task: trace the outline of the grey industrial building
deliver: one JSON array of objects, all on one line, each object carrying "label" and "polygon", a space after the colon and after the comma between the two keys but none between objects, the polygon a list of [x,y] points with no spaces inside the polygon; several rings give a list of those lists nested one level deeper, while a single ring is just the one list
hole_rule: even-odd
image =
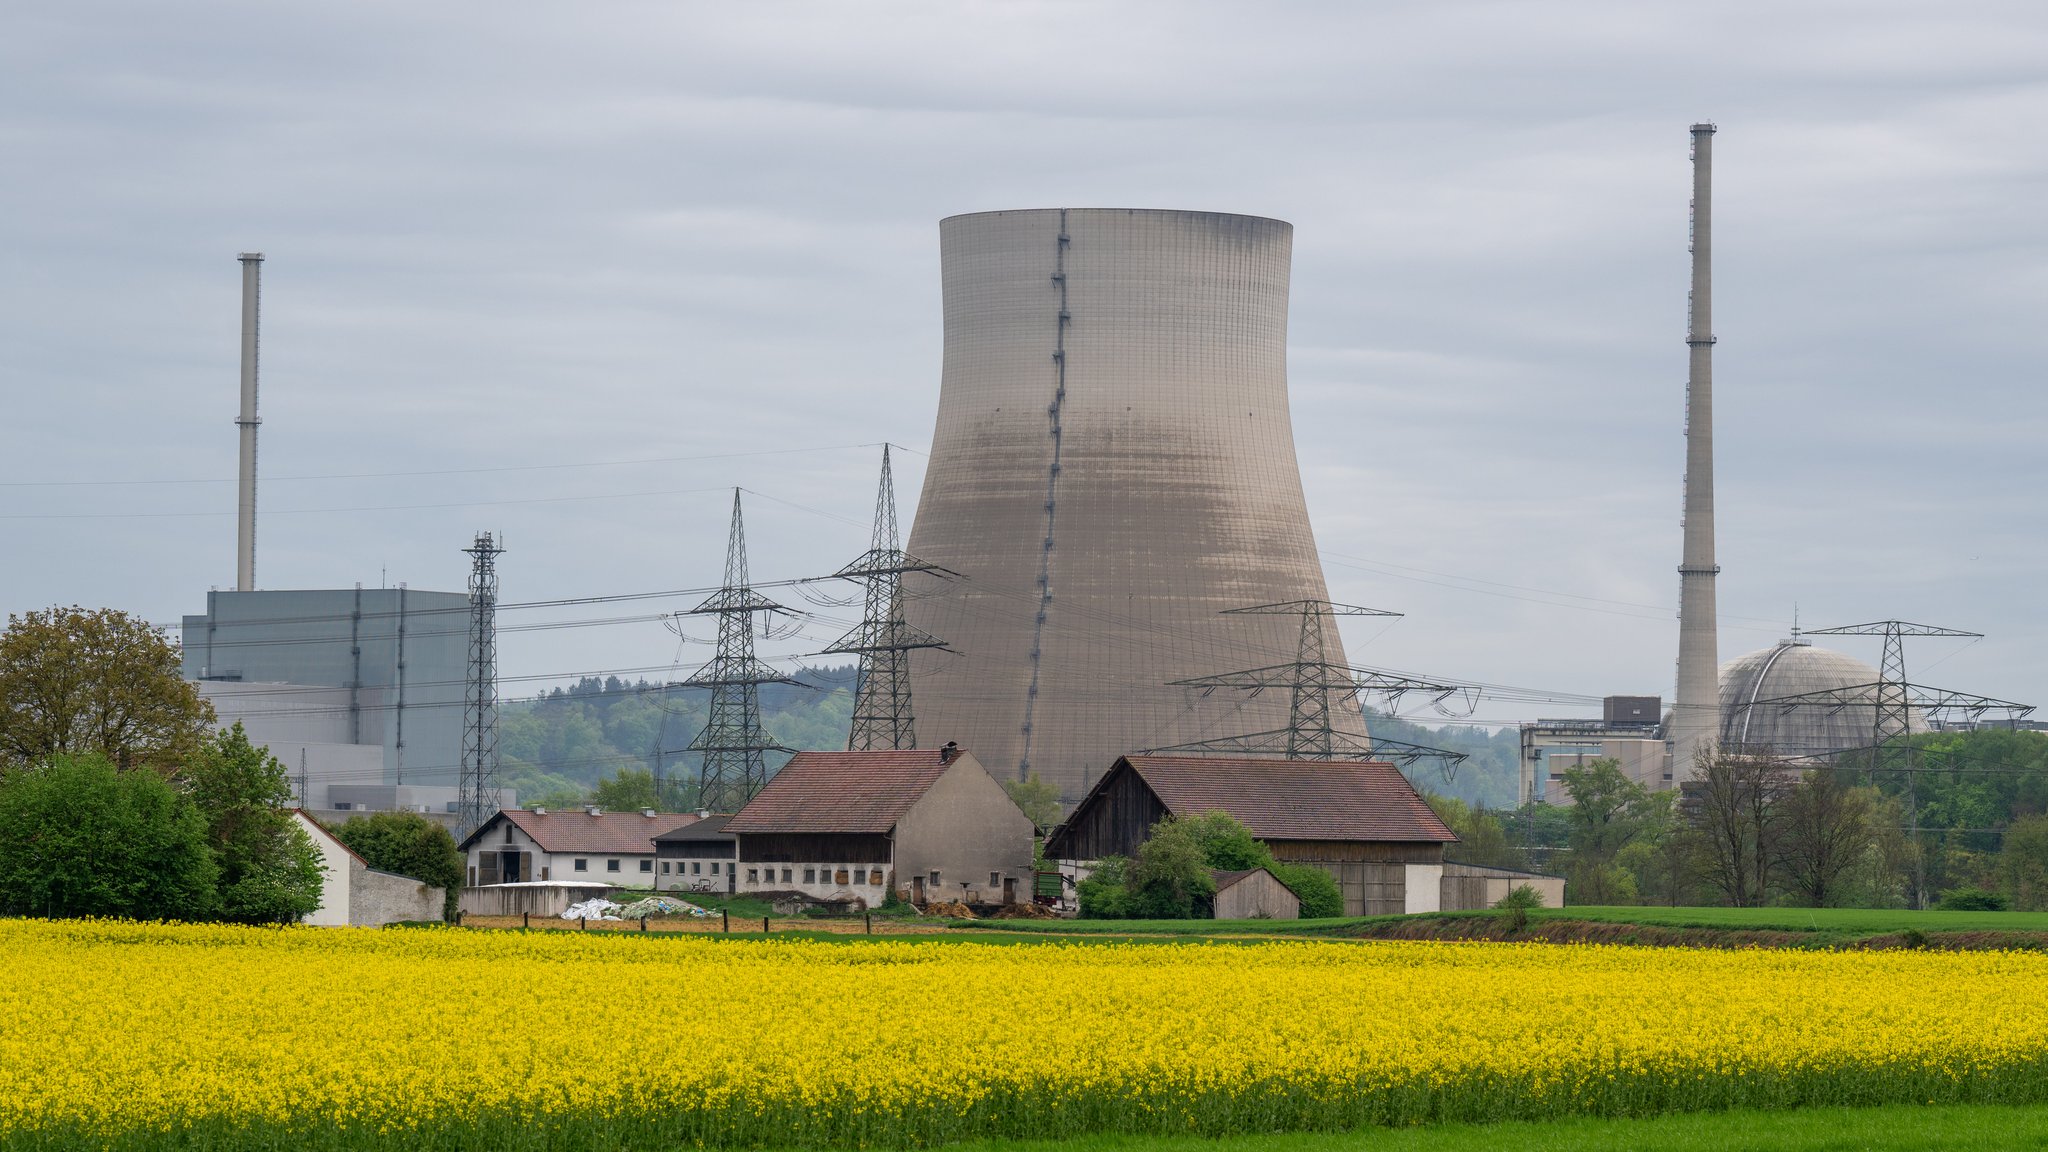
[{"label": "grey industrial building", "polygon": [[[959,576],[905,605],[907,622],[951,647],[912,655],[918,734],[930,744],[957,740],[1002,780],[1038,774],[1074,804],[1122,753],[1286,728],[1288,694],[1203,693],[1168,682],[1295,660],[1299,615],[1223,615],[1233,608],[1328,597],[1299,476],[1289,408],[1286,348],[1292,226],[1279,220],[1221,213],[1109,209],[1048,209],[955,215],[940,224],[945,356],[933,449],[908,551]],[[1347,709],[1336,721],[1350,736],[1365,737],[1363,717]],[[1328,659],[1344,662],[1341,638],[1329,635]]]},{"label": "grey industrial building", "polygon": [[[206,612],[183,617],[183,672],[212,701],[223,725],[241,720],[255,743],[267,745],[296,777],[303,762],[309,785],[307,807],[332,810],[328,789],[364,786],[454,787],[460,763],[467,663],[468,595],[399,588],[209,592]],[[392,806],[436,806],[432,800],[402,803],[394,793]],[[364,807],[384,806],[367,793],[360,799]]]}]

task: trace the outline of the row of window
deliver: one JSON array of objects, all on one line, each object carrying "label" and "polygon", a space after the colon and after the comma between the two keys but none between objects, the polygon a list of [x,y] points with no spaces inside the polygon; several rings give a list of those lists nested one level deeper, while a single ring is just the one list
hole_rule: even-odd
[{"label": "row of window", "polygon": [[[606,860],[606,871],[613,873],[622,872],[622,863],[620,859],[614,858]],[[584,872],[588,870],[588,858],[574,858],[572,866],[575,872]],[[639,862],[639,871],[643,873],[653,873],[653,860],[643,859]]]},{"label": "row of window", "polygon": [[[661,865],[661,873],[666,874],[671,874],[671,863],[674,867],[674,874],[683,874],[700,875],[704,874],[704,861],[663,861]],[[721,872],[721,864],[717,861],[711,861],[709,867],[709,874],[718,876]]]},{"label": "row of window", "polygon": [[[857,866],[821,867],[808,867],[801,870],[803,884],[814,884],[865,885],[879,887],[885,882],[883,869],[878,866],[861,865]],[[796,868],[784,867],[747,868],[746,880],[750,883],[773,883],[778,882],[795,883]]]}]

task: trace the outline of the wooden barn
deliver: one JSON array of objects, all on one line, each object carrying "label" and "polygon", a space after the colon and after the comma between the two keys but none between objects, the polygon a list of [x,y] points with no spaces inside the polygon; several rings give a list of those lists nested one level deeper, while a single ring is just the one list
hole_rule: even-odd
[{"label": "wooden barn", "polygon": [[1136,755],[1121,757],[1046,842],[1045,856],[1079,870],[1108,855],[1134,856],[1156,822],[1166,816],[1191,817],[1222,810],[1240,821],[1282,861],[1314,865],[1333,875],[1343,895],[1345,915],[1397,914],[1440,910],[1445,847],[1457,839],[1392,764],[1367,761],[1300,761],[1259,757]]},{"label": "wooden barn", "polygon": [[1215,919],[1298,919],[1300,914],[1300,900],[1266,868],[1211,872],[1216,888],[1213,900],[1213,914]]}]

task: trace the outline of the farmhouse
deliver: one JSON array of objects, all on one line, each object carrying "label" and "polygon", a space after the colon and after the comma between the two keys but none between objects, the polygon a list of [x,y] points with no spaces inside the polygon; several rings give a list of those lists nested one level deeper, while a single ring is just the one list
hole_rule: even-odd
[{"label": "farmhouse", "polygon": [[731,816],[717,814],[656,836],[653,841],[658,864],[653,886],[658,891],[733,892],[736,886],[735,836],[725,829]]},{"label": "farmhouse", "polygon": [[571,811],[550,812],[545,809],[498,811],[458,845],[468,857],[467,880],[469,886],[554,880],[598,882],[623,887],[652,887],[657,874],[654,837],[702,819],[696,813],[664,814],[644,808],[634,812],[607,812],[594,805]]},{"label": "farmhouse", "polygon": [[1363,761],[1294,761],[1276,758],[1132,755],[1120,758],[1046,842],[1045,855],[1075,873],[1107,855],[1134,856],[1158,819],[1225,811],[1241,822],[1283,862],[1314,865],[1332,874],[1343,894],[1345,915],[1371,915],[1440,910],[1445,845],[1457,839],[1392,764]]},{"label": "farmhouse", "polygon": [[971,754],[950,744],[942,749],[797,753],[724,828],[736,838],[739,892],[795,892],[820,900],[874,906],[892,892],[917,904],[943,899],[972,903],[1014,903],[1031,898],[1034,825]]},{"label": "farmhouse", "polygon": [[296,808],[292,813],[296,823],[309,835],[322,857],[324,869],[321,906],[301,920],[308,925],[375,927],[394,922],[441,920],[445,913],[444,890],[410,877],[374,869],[323,826]]}]

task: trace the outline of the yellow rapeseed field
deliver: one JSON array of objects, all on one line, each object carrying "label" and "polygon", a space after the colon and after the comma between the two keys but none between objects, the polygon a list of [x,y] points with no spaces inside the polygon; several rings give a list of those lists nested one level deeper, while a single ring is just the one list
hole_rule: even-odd
[{"label": "yellow rapeseed field", "polygon": [[1091,1131],[1231,1132],[1582,1113],[1633,1114],[1713,1106],[2048,1099],[2048,957],[2027,953],[1707,951],[1441,943],[1047,944],[765,941],[653,935],[289,929],[0,921],[0,1138],[12,1143],[140,1142],[179,1135],[294,1137],[299,1147],[413,1130],[489,1135],[611,1133],[610,1144],[913,1145],[969,1136],[1052,1136]]}]

